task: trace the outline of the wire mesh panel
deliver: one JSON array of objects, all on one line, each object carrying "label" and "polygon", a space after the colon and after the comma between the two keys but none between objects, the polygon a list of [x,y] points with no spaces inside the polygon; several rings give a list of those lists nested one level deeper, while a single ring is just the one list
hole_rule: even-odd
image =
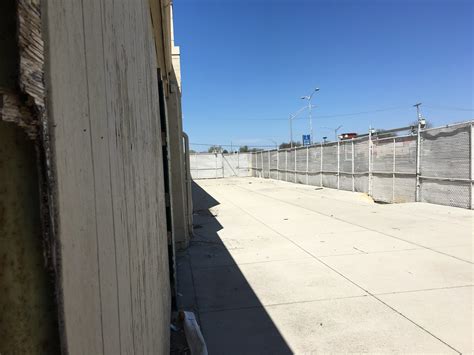
[{"label": "wire mesh panel", "polygon": [[368,173],[369,169],[368,165],[369,163],[369,143],[367,138],[363,140],[358,140],[354,141],[354,171],[357,173]]},{"label": "wire mesh panel", "polygon": [[238,167],[240,158],[235,154],[222,154],[223,164],[223,176],[226,177],[232,177],[241,176],[239,175],[240,173]]},{"label": "wire mesh panel", "polygon": [[287,170],[288,174],[287,175],[287,181],[295,182],[295,151],[293,148],[292,150],[288,150]]},{"label": "wire mesh panel", "polygon": [[282,154],[281,158],[283,163],[284,171],[282,179],[284,181],[289,181],[290,172],[289,171],[289,163],[288,165],[289,157],[289,150],[285,150],[281,152],[283,153]]},{"label": "wire mesh panel", "polygon": [[470,141],[470,124],[465,124],[442,128],[432,129],[421,132],[421,144],[420,177],[421,189],[420,193],[421,201],[459,207],[463,207],[467,208],[470,204],[470,185],[469,181],[471,172]]},{"label": "wire mesh panel", "polygon": [[269,178],[269,170],[270,166],[269,161],[270,160],[269,157],[268,151],[263,151],[261,152],[262,166],[262,177],[267,178]]},{"label": "wire mesh panel", "polygon": [[352,186],[353,182],[352,175],[350,174],[340,174],[339,179],[339,189],[342,190],[352,191]]},{"label": "wire mesh panel", "polygon": [[456,207],[466,208],[470,208],[470,184],[467,182],[458,182],[448,181],[425,179],[421,178],[421,202],[425,202]]},{"label": "wire mesh panel", "polygon": [[251,158],[251,153],[240,153],[236,154],[222,154],[223,164],[223,168],[224,177],[242,177],[251,176],[251,172],[249,168],[249,161]]},{"label": "wire mesh panel", "polygon": [[339,189],[352,191],[352,185],[353,177],[352,179],[353,159],[353,141],[341,141],[339,144]]},{"label": "wire mesh panel", "polygon": [[328,173],[337,173],[338,168],[337,151],[337,144],[335,143],[331,143],[329,144],[325,144],[323,147],[323,172]]},{"label": "wire mesh panel", "polygon": [[393,200],[394,186],[394,158],[395,160],[394,151],[394,138],[385,138],[373,141],[372,156],[372,195],[375,201],[392,202]]},{"label": "wire mesh panel", "polygon": [[368,175],[364,175],[355,175],[354,178],[354,191],[359,192],[368,193]]},{"label": "wire mesh panel", "polygon": [[339,152],[339,171],[345,173],[351,174],[352,172],[353,151],[352,150],[353,146],[352,141],[344,141],[340,143]]},{"label": "wire mesh panel", "polygon": [[322,165],[323,167],[322,171],[323,175],[322,178],[323,186],[333,188],[338,188],[338,178],[337,174],[338,168],[338,154],[337,143],[330,143],[323,145],[323,150],[322,152],[323,156],[322,161],[323,161]]},{"label": "wire mesh panel", "polygon": [[396,157],[395,166],[395,171],[398,173],[407,173],[416,174],[416,136],[406,136],[402,137],[395,137],[395,153]]},{"label": "wire mesh panel", "polygon": [[287,180],[286,179],[286,151],[284,150],[279,150],[278,153],[278,157],[279,175],[279,179],[283,181]]},{"label": "wire mesh panel", "polygon": [[258,168],[257,161],[258,154],[256,153],[251,153],[251,160],[252,176],[254,177],[258,176],[257,171]]},{"label": "wire mesh panel", "polygon": [[270,177],[273,179],[277,179],[278,177],[277,167],[278,159],[277,154],[277,150],[274,150],[270,151]]},{"label": "wire mesh panel", "polygon": [[388,173],[392,173],[393,171],[394,148],[393,137],[388,139],[374,140],[373,142],[372,157],[373,161],[372,165],[373,169],[373,173],[382,172]]},{"label": "wire mesh panel", "polygon": [[392,202],[397,203],[415,202],[416,192],[415,194],[416,188],[416,176],[402,175],[397,174],[395,177],[394,186],[394,197]]},{"label": "wire mesh panel", "polygon": [[[367,137],[294,149],[263,151],[251,154],[229,155],[201,153],[190,155],[192,178],[214,178],[226,176],[256,176],[306,184],[369,193],[378,201],[393,202],[415,202],[417,194],[417,178],[420,182],[419,198],[422,202],[426,202],[466,208],[472,208],[473,198],[472,178],[474,174],[472,167],[473,150],[472,121],[440,128],[424,130],[420,134],[421,145],[417,148],[417,136],[411,135],[382,138]],[[419,169],[417,174],[417,154],[419,154]]]},{"label": "wire mesh panel", "polygon": [[306,184],[307,178],[306,169],[307,171],[307,148],[299,148],[295,150],[296,158],[296,181],[297,183]]},{"label": "wire mesh panel", "polygon": [[368,138],[364,139],[359,139],[354,141],[354,191],[368,193],[368,188],[369,156],[369,143]]},{"label": "wire mesh panel", "polygon": [[396,137],[394,142],[395,148],[395,170],[394,195],[393,193],[394,198],[392,202],[398,203],[409,202],[415,202],[416,192],[416,136],[405,136],[401,137]]},{"label": "wire mesh panel", "polygon": [[321,178],[320,180],[321,164],[321,146],[313,146],[309,148],[308,157],[308,168],[309,172],[308,177],[308,184],[311,185],[320,186]]},{"label": "wire mesh panel", "polygon": [[300,149],[296,149],[296,168],[297,172],[301,173],[306,172],[307,164],[307,149],[305,148],[298,148]]},{"label": "wire mesh panel", "polygon": [[201,153],[197,154],[190,154],[190,168],[192,179],[223,178],[223,162],[221,154],[209,153]]}]

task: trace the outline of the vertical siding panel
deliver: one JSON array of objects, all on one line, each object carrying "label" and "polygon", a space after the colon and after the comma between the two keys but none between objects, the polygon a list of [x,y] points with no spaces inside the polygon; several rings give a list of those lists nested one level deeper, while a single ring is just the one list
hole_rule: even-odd
[{"label": "vertical siding panel", "polygon": [[54,153],[56,161],[57,185],[57,198],[59,211],[58,224],[58,232],[60,239],[62,262],[62,286],[65,327],[68,349],[71,354],[82,353],[94,354],[103,352],[99,269],[97,253],[97,231],[95,207],[95,193],[92,157],[89,132],[88,95],[86,79],[82,9],[79,1],[67,1],[65,2],[46,2],[47,12],[49,48],[49,109],[54,129]]},{"label": "vertical siding panel", "polygon": [[111,179],[111,189],[114,205],[113,213],[114,217],[117,270],[118,277],[117,281],[120,324],[120,346],[123,354],[134,354],[133,335],[133,312],[131,294],[131,285],[129,239],[129,221],[126,196],[125,171],[126,167],[125,152],[126,148],[123,144],[125,112],[126,97],[124,97],[119,72],[123,58],[121,54],[121,42],[116,38],[120,36],[118,23],[123,21],[120,9],[115,7],[112,2],[103,1],[102,26],[104,53],[104,70],[106,77],[107,112],[108,126]]},{"label": "vertical siding panel", "polygon": [[46,2],[50,69],[50,114],[57,125],[55,138],[60,228],[59,235],[62,247],[64,309],[68,351],[72,354],[123,353],[167,353],[169,349],[170,294],[168,265],[166,223],[155,49],[152,35],[148,1],[118,1],[120,2],[83,0],[61,4]]},{"label": "vertical siding panel", "polygon": [[90,133],[95,183],[99,266],[100,272],[102,324],[105,354],[120,354],[120,326],[118,310],[117,276],[115,238],[113,214],[113,197],[111,193],[109,155],[108,149],[107,106],[107,96],[105,88],[105,74],[103,69],[104,57],[103,59],[102,16],[101,2],[93,0],[82,0],[84,17],[85,52],[86,58],[90,121]]}]

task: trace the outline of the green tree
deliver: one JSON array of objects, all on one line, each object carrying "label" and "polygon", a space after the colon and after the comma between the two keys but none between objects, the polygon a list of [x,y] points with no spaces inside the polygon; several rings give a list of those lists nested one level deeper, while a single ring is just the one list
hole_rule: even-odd
[{"label": "green tree", "polygon": [[221,153],[222,151],[222,147],[218,145],[213,145],[209,147],[208,150],[209,153]]},{"label": "green tree", "polygon": [[241,146],[239,149],[239,152],[242,153],[249,152],[249,147],[247,145],[243,145],[245,146]]},{"label": "green tree", "polygon": [[[289,141],[288,143],[284,142],[279,145],[279,149],[284,149],[291,148],[291,144]],[[293,142],[293,147],[298,147],[302,145],[301,142],[297,141],[298,142]]]}]

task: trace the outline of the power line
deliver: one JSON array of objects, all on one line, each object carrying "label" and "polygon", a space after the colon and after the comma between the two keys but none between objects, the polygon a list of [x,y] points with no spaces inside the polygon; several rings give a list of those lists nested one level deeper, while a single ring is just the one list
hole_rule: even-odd
[{"label": "power line", "polygon": [[470,108],[466,108],[452,107],[448,106],[432,105],[428,104],[427,106],[425,103],[424,107],[432,108],[437,109],[443,110],[460,111],[470,111],[470,112],[474,111],[474,109]]},{"label": "power line", "polygon": [[[397,106],[399,107],[394,107],[378,109],[364,111],[345,113],[340,114],[322,115],[316,115],[316,118],[329,118],[346,117],[362,115],[382,112],[393,111],[404,109],[409,109],[411,106]],[[288,121],[288,117],[284,118],[259,118],[255,117],[253,118],[229,118],[225,119],[219,118],[211,118],[211,120],[232,121]],[[460,111],[464,111],[473,112],[474,109],[445,106],[424,104],[424,107],[435,109],[445,110]],[[306,120],[308,117],[295,117],[294,120]]]},{"label": "power line", "polygon": [[[327,115],[317,115],[316,118],[330,118],[337,117],[354,116],[364,114],[376,113],[378,112],[393,111],[403,109],[409,109],[409,106],[401,106],[395,107],[387,108],[356,112],[339,114]],[[257,120],[264,121],[288,121],[289,117],[285,118],[230,118],[226,119],[216,118],[216,119],[224,121],[242,120],[257,121]],[[306,120],[306,117],[295,117],[294,120],[302,120],[300,119]]]}]

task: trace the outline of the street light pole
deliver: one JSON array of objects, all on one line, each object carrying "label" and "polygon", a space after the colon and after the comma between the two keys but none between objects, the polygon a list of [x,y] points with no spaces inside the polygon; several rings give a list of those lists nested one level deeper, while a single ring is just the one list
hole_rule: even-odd
[{"label": "street light pole", "polygon": [[273,139],[269,138],[268,140],[272,141],[275,145],[275,149],[278,149],[278,143]]},{"label": "street light pole", "polygon": [[337,134],[339,130],[339,129],[343,127],[344,126],[340,125],[334,130],[335,132],[335,141],[339,140],[338,139],[338,134]]},{"label": "street light pole", "polygon": [[300,98],[308,100],[309,117],[310,135],[310,144],[314,143],[313,142],[313,134],[312,115],[312,109],[311,100],[314,94],[318,91],[319,91],[319,88],[315,88],[313,92],[308,96],[304,96]]},{"label": "street light pole", "polygon": [[290,129],[290,148],[294,147],[293,146],[293,139],[292,122],[293,118],[291,114],[290,115],[289,119]]},{"label": "street light pole", "polygon": [[308,108],[305,106],[303,107],[294,113],[289,116],[290,134],[290,146],[292,149],[293,145],[293,136],[292,123],[293,119],[297,117],[300,113],[306,109]]},{"label": "street light pole", "polygon": [[339,140],[338,139],[338,135],[337,134],[341,127],[342,129],[343,125],[339,125],[337,128],[325,127],[318,127],[320,128],[327,129],[333,131],[334,131],[335,137],[335,141]]}]

